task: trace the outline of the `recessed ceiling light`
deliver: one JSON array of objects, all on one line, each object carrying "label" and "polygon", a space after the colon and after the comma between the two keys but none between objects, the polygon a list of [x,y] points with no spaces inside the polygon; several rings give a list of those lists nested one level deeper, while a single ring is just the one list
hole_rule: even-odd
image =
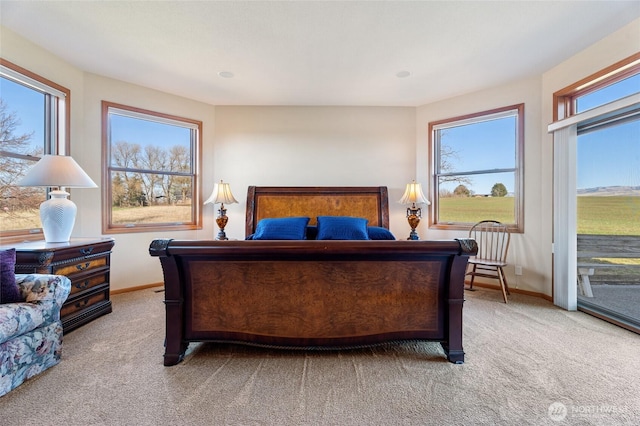
[{"label": "recessed ceiling light", "polygon": [[410,76],[412,74],[408,71],[404,70],[403,71],[399,71],[396,75],[396,77],[401,78],[405,78]]},{"label": "recessed ceiling light", "polygon": [[233,78],[234,76],[235,75],[231,72],[225,71],[220,71],[222,72],[218,72],[218,75],[223,78]]}]

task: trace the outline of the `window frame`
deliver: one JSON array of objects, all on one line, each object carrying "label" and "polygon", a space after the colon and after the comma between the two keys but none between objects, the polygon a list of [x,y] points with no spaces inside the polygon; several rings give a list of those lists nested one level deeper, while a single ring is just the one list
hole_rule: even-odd
[{"label": "window frame", "polygon": [[[163,231],[178,231],[202,229],[202,194],[201,190],[202,148],[202,125],[201,121],[107,101],[102,100],[102,181],[103,189],[102,193],[103,201],[102,227],[103,233],[133,233]],[[112,217],[111,142],[109,133],[110,125],[109,115],[111,110],[118,111],[119,115],[156,122],[164,124],[183,125],[196,131],[195,140],[191,142],[192,177],[193,181],[191,211],[192,221],[183,223],[153,223],[131,224],[112,224]],[[148,170],[149,174],[158,171]]]},{"label": "window frame", "polygon": [[[71,90],[3,58],[0,58],[0,73],[2,77],[33,90],[43,93],[45,97],[50,96],[50,103],[45,110],[45,121],[47,125],[45,131],[45,139],[43,149],[44,154],[65,155],[70,155],[70,132]],[[23,241],[32,241],[44,239],[42,228],[33,228],[20,230],[0,231],[0,242],[5,243],[13,243]],[[32,160],[22,155],[8,151],[0,150],[0,155],[21,159]],[[46,189],[45,200],[49,197],[49,188]]]},{"label": "window frame", "polygon": [[632,76],[640,73],[640,52],[639,52],[613,64],[570,85],[558,91],[553,93],[553,122],[568,118],[577,114],[576,109],[577,99],[582,96],[604,88]]},{"label": "window frame", "polygon": [[[429,147],[429,163],[431,167],[431,188],[430,195],[431,201],[429,220],[429,229],[452,230],[468,230],[474,223],[452,222],[442,223],[438,222],[439,200],[439,164],[439,152],[436,146],[437,139],[434,135],[436,131],[444,127],[453,127],[471,124],[483,122],[511,111],[515,111],[516,123],[517,127],[515,145],[514,190],[514,213],[515,223],[506,224],[511,233],[524,233],[524,113],[525,103],[521,103],[431,122],[428,127]],[[496,171],[492,170],[481,174],[493,173]]]}]

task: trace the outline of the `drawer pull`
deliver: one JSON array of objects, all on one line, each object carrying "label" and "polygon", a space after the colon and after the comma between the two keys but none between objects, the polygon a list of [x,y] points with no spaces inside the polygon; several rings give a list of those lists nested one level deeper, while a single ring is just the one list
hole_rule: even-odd
[{"label": "drawer pull", "polygon": [[76,283],[75,286],[76,288],[81,290],[85,289],[89,286],[90,282],[89,280],[86,280],[82,283]]},{"label": "drawer pull", "polygon": [[76,268],[80,271],[88,269],[90,265],[90,262],[86,262],[83,266],[83,264],[80,264],[76,265]]},{"label": "drawer pull", "polygon": [[84,248],[80,249],[80,253],[86,256],[87,255],[91,254],[94,248],[95,247],[87,247],[89,248]]},{"label": "drawer pull", "polygon": [[87,305],[89,301],[88,299],[84,299],[83,301],[78,301],[80,302],[75,303],[75,307],[77,308],[81,308],[87,306]]}]

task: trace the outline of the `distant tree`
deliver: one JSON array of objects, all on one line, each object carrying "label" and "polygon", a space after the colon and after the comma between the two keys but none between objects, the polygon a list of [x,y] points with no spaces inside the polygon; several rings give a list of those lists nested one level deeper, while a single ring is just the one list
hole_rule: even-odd
[{"label": "distant tree", "polygon": [[[191,187],[191,178],[182,176],[171,175],[167,175],[163,183],[166,186],[163,191],[167,194],[170,194],[171,198],[170,200],[172,204],[179,202],[184,204],[189,197],[190,199]],[[176,172],[188,173],[190,170],[190,155],[188,151],[184,146],[177,145],[170,148],[168,157],[169,163],[169,171]]]},{"label": "distant tree", "polygon": [[[131,207],[139,205],[141,186],[140,180],[136,178],[137,174],[129,172],[119,172],[111,183],[117,191],[115,199],[112,192],[112,205],[116,205],[124,207]],[[118,141],[112,147],[112,155],[115,165],[122,168],[135,168],[139,167],[141,152],[142,150],[139,144],[134,144],[124,141]]]},{"label": "distant tree", "polygon": [[148,206],[148,202],[145,193],[143,189],[143,180],[140,174],[135,173],[132,177],[128,179],[128,197],[129,205],[135,207],[139,207]]},{"label": "distant tree", "polygon": [[[440,137],[441,142],[439,147],[440,153],[440,169],[443,173],[455,171],[456,169],[455,165],[459,160],[459,153],[448,144],[446,142],[448,134],[447,130],[441,130]],[[469,185],[473,183],[469,177],[457,176],[440,176],[440,183],[446,183],[455,182],[460,184]]]},{"label": "distant tree", "polygon": [[[117,172],[112,180],[112,206],[135,207],[164,204],[173,205],[179,202],[184,204],[189,202],[191,196],[192,182],[190,176],[181,176],[176,173],[187,173],[191,170],[190,153],[187,148],[180,146],[174,146],[167,150],[158,146],[148,145],[143,147],[138,144],[124,141],[118,141],[113,145],[112,154],[114,162],[118,167],[140,171]],[[154,170],[171,172],[166,174],[149,172]]]},{"label": "distant tree", "polygon": [[126,205],[127,201],[127,194],[126,189],[123,183],[123,180],[120,173],[116,173],[112,180],[112,197],[113,203],[112,201],[113,206],[122,207]]},{"label": "distant tree", "polygon": [[18,126],[21,122],[16,112],[10,111],[8,106],[4,100],[0,98],[0,151],[3,151],[0,155],[0,202],[4,210],[14,212],[33,209],[37,209],[40,203],[44,200],[43,196],[44,192],[41,188],[27,187],[18,187],[17,183],[36,162],[26,161],[10,154],[15,154],[34,157],[36,159],[42,155],[44,147],[33,147],[31,142],[34,132],[17,134]]},{"label": "distant tree", "polygon": [[463,186],[462,184],[457,186],[454,190],[454,196],[459,197],[468,197],[471,195],[471,191],[464,185]]},{"label": "distant tree", "polygon": [[[142,178],[141,181],[142,189],[144,193],[144,199],[146,203],[157,204],[161,201],[171,203],[170,195],[165,188],[162,188],[163,177],[159,174],[151,173],[146,173],[138,175]],[[137,167],[144,170],[167,170],[167,152],[161,147],[150,145],[146,145],[138,159]]]},{"label": "distant tree", "polygon": [[504,184],[501,183],[497,183],[493,185],[491,192],[491,196],[496,197],[503,197],[507,195],[507,190]]},{"label": "distant tree", "polygon": [[439,194],[440,198],[449,198],[454,196],[452,192],[448,189],[444,189],[442,187],[439,191]]}]

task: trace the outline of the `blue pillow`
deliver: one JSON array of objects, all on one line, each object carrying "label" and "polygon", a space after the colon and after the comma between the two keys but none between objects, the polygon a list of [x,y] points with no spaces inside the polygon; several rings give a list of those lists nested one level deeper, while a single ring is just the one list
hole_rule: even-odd
[{"label": "blue pillow", "polygon": [[395,237],[387,228],[381,227],[372,226],[367,228],[369,239],[374,240],[395,240]]},{"label": "blue pillow", "polygon": [[369,236],[367,230],[367,226],[368,220],[363,218],[350,217],[344,216],[318,216],[317,223],[318,233],[316,239],[319,240],[368,240]]},{"label": "blue pillow", "polygon": [[15,276],[16,253],[14,248],[0,251],[0,304],[20,302],[24,301],[19,288],[16,283]]},{"label": "blue pillow", "polygon": [[253,240],[301,240],[305,239],[306,233],[306,228],[309,221],[309,217],[285,217],[283,218],[267,218],[260,220],[253,235]]}]

